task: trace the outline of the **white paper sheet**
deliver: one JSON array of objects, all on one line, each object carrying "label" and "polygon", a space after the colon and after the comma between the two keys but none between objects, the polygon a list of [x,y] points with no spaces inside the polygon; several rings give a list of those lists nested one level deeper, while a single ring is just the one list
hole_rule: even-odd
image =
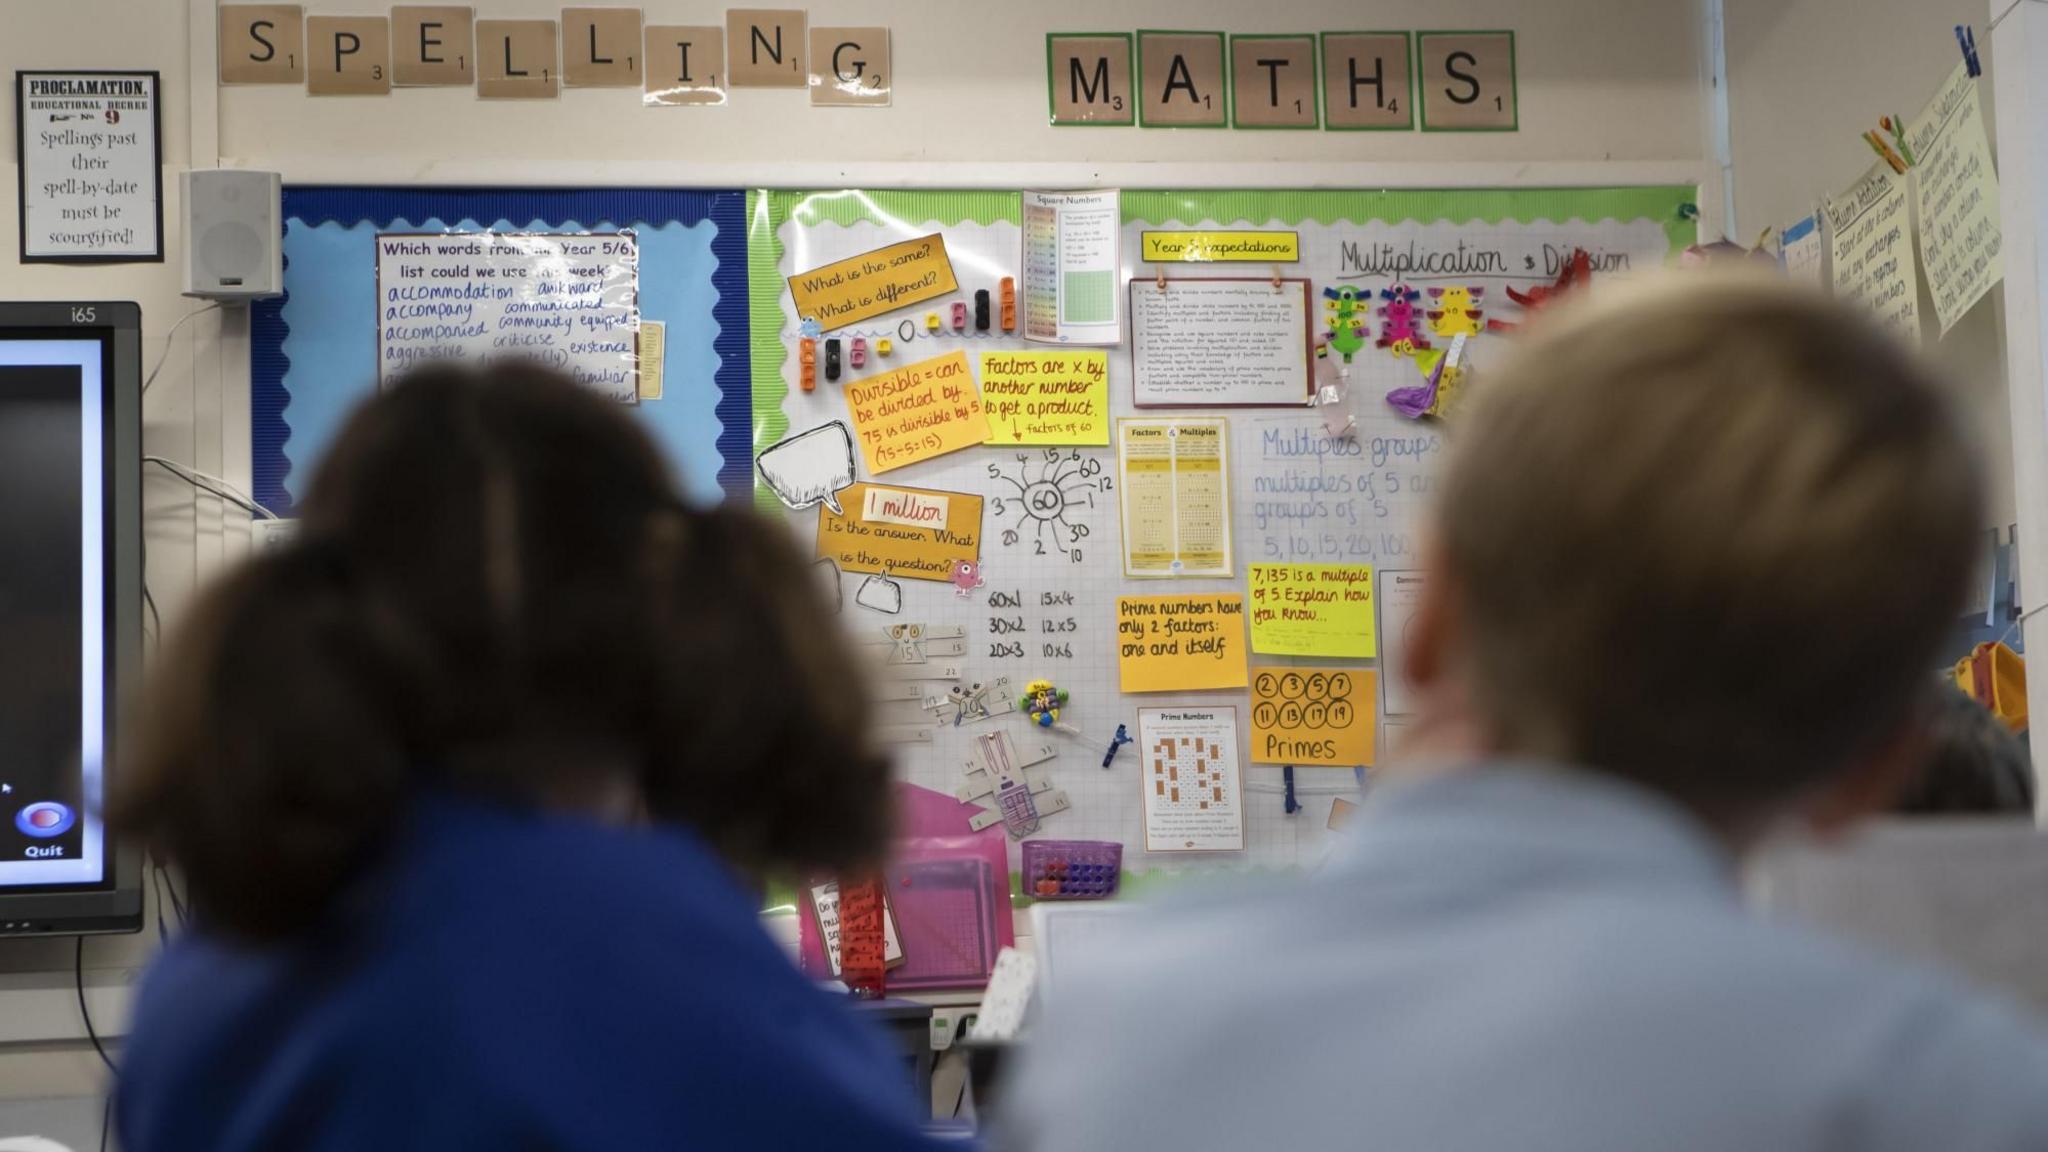
[{"label": "white paper sheet", "polygon": [[1111,346],[1121,341],[1120,297],[1122,293],[1120,194],[1115,190],[1072,192],[1022,192],[1024,337],[1033,342]]},{"label": "white paper sheet", "polygon": [[1233,280],[1171,279],[1162,291],[1154,281],[1133,280],[1130,295],[1134,401],[1137,406],[1302,406],[1310,394],[1309,298],[1307,281]]},{"label": "white paper sheet", "polygon": [[1245,847],[1237,713],[1236,707],[1176,707],[1139,710],[1140,738],[1138,744],[1147,851],[1237,851]]}]

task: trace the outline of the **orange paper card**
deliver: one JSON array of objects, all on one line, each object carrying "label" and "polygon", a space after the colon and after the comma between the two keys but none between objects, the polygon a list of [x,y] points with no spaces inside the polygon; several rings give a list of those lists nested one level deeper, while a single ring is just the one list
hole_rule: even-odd
[{"label": "orange paper card", "polygon": [[830,331],[910,305],[954,292],[957,285],[942,235],[936,234],[892,245],[788,277],[788,284],[798,317],[816,319],[824,331]]},{"label": "orange paper card", "polygon": [[1376,673],[1364,670],[1297,667],[1260,667],[1252,676],[1252,762],[1268,764],[1350,766],[1370,765],[1374,760],[1373,704],[1376,694]]},{"label": "orange paper card", "polygon": [[979,562],[983,498],[978,495],[857,483],[839,493],[844,516],[820,506],[816,555],[834,560],[843,572],[886,573],[899,577],[938,581],[951,580],[959,564]]},{"label": "orange paper card", "polygon": [[957,351],[847,385],[845,391],[869,473],[878,474],[985,442],[990,427],[965,352]]},{"label": "orange paper card", "polygon": [[1247,684],[1243,597],[1239,595],[1180,595],[1119,597],[1117,602],[1120,681],[1123,693],[1242,688]]}]

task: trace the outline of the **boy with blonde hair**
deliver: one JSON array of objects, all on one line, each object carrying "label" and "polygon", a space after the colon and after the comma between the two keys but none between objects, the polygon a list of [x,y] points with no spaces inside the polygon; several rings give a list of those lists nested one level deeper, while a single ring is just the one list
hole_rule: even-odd
[{"label": "boy with blonde hair", "polygon": [[1379,1152],[1816,1152],[1825,1149],[1967,1152],[2048,1148],[2048,1046],[2025,1023],[1943,979],[1747,913],[1733,883],[1738,858],[1780,828],[1838,831],[1883,808],[1915,767],[1918,717],[1938,643],[1964,597],[1983,484],[1951,403],[1918,364],[1856,313],[1778,282],[1715,277],[1641,286],[1544,318],[1480,388],[1454,436],[1429,551],[1431,579],[1405,655],[1422,707],[1400,770],[1365,803],[1343,854],[1311,880],[1261,898],[1139,918],[1086,957],[1062,957],[1063,985],[1029,1054],[1007,1117],[1020,1143],[1050,1151],[1369,1148]]}]

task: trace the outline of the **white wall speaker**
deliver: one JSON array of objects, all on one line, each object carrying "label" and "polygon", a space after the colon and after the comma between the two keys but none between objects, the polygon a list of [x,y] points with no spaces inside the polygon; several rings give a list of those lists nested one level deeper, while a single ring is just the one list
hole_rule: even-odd
[{"label": "white wall speaker", "polygon": [[185,219],[184,295],[223,301],[243,301],[276,296],[283,292],[281,176],[273,172],[216,169],[186,171],[179,175]]}]

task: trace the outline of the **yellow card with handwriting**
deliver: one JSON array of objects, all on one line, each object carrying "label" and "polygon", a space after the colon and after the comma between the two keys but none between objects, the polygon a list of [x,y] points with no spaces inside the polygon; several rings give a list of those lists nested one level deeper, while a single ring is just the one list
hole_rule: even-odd
[{"label": "yellow card with handwriting", "polygon": [[1117,605],[1120,690],[1127,693],[1243,688],[1248,680],[1243,618],[1244,598],[1238,595],[1175,595],[1118,597]]},{"label": "yellow card with handwriting", "polygon": [[990,445],[1107,445],[1109,441],[1109,401],[1106,353],[1099,351],[1061,350],[1037,352],[984,352],[980,360],[980,381],[983,403],[990,420]]},{"label": "yellow card with handwriting", "polygon": [[980,446],[988,438],[989,424],[964,350],[953,352],[846,385],[845,392],[868,470],[875,475],[968,447]]},{"label": "yellow card with handwriting", "polygon": [[1373,764],[1376,673],[1368,670],[1297,667],[1259,667],[1252,676],[1252,762],[1293,765],[1359,766]]},{"label": "yellow card with handwriting", "polygon": [[1377,652],[1372,595],[1372,568],[1368,565],[1324,564],[1254,564],[1249,566],[1252,647],[1257,653],[1343,658],[1374,658]]}]

